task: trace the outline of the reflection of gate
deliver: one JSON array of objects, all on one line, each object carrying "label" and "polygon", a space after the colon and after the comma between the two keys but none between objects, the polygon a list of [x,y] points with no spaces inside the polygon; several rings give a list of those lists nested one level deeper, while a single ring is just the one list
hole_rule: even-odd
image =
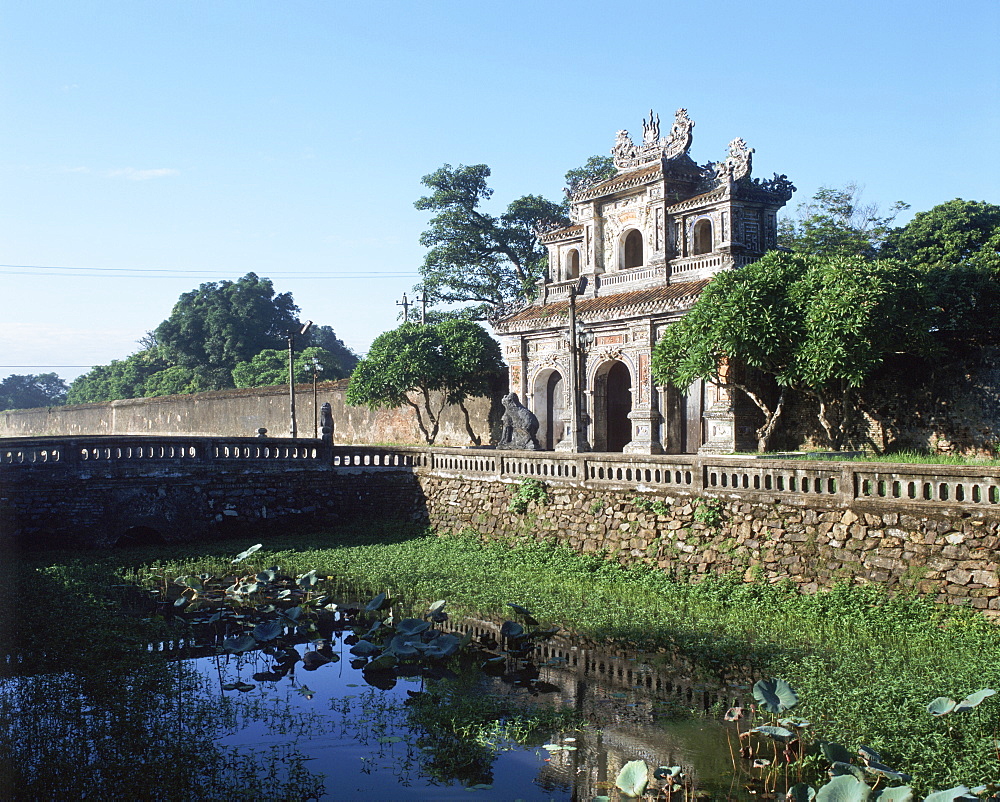
[{"label": "reflection of gate", "polygon": [[564,383],[561,374],[555,370],[548,370],[541,373],[536,377],[532,395],[532,407],[539,421],[538,438],[541,449],[552,450],[564,437]]}]

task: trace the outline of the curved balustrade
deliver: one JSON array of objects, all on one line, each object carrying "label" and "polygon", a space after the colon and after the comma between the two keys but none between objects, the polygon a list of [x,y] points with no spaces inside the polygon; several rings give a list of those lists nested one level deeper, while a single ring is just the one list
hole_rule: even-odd
[{"label": "curved balustrade", "polygon": [[14,442],[0,447],[0,465],[14,467],[60,465],[64,467],[157,464],[183,464],[229,462],[319,462],[324,457],[320,444],[313,440],[268,440],[257,438],[150,438],[93,437],[62,439],[50,442]]}]

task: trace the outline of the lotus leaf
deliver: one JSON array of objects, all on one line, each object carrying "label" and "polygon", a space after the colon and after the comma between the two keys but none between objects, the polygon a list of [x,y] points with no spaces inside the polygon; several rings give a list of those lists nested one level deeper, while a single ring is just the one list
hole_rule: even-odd
[{"label": "lotus leaf", "polygon": [[732,707],[727,710],[724,716],[724,721],[739,721],[743,716],[743,708],[739,706],[735,707]]},{"label": "lotus leaf", "polygon": [[252,637],[256,640],[262,643],[268,642],[273,640],[280,636],[283,632],[283,625],[277,621],[269,621],[257,625],[252,633]]},{"label": "lotus leaf", "polygon": [[982,689],[968,696],[956,705],[953,712],[963,712],[971,709],[977,706],[990,696],[995,695],[996,691],[988,689]]},{"label": "lotus leaf", "polygon": [[277,576],[277,566],[258,572],[255,578],[259,583],[269,583],[274,582]]},{"label": "lotus leaf", "polygon": [[414,636],[401,635],[397,635],[392,638],[387,648],[391,652],[399,658],[403,658],[414,657],[422,653],[421,647],[425,645],[414,641]]},{"label": "lotus leaf", "polygon": [[881,802],[912,802],[914,798],[912,790],[909,786],[899,786],[884,789],[873,797]]},{"label": "lotus leaf", "polygon": [[241,654],[257,647],[257,640],[250,635],[243,635],[243,636],[225,639],[223,643],[223,649],[227,652],[237,654]]},{"label": "lotus leaf", "polygon": [[257,686],[241,681],[231,683],[222,684],[221,689],[226,691],[231,690],[235,690],[243,692],[247,692],[254,689]]},{"label": "lotus leaf", "polygon": [[255,544],[243,552],[239,553],[232,561],[232,565],[240,562],[256,552],[257,551],[262,548],[262,544]]},{"label": "lotus leaf", "polygon": [[509,607],[519,614],[525,616],[531,616],[530,611],[526,608],[520,605],[512,603],[508,603]]},{"label": "lotus leaf", "polygon": [[387,608],[391,603],[387,593],[384,592],[379,594],[366,604],[365,610],[368,612],[377,612]]},{"label": "lotus leaf", "polygon": [[894,780],[900,780],[904,782],[908,782],[912,779],[910,775],[896,771],[881,763],[874,760],[867,762],[866,768],[868,771]]},{"label": "lotus leaf", "polygon": [[865,762],[872,762],[880,763],[882,759],[879,753],[867,746],[861,745],[858,749],[858,753]]},{"label": "lotus leaf", "polygon": [[786,798],[789,802],[810,802],[816,798],[816,791],[812,787],[805,783],[798,783],[790,788],[787,793]]},{"label": "lotus leaf", "polygon": [[376,671],[383,671],[391,669],[395,667],[397,663],[397,657],[390,653],[385,653],[371,660],[366,669]]},{"label": "lotus leaf", "polygon": [[446,600],[441,599],[435,602],[430,605],[428,612],[431,614],[441,612],[446,604]]},{"label": "lotus leaf", "polygon": [[398,633],[402,635],[418,634],[430,629],[430,624],[426,621],[420,619],[410,618],[401,621],[396,628]]},{"label": "lotus leaf", "polygon": [[797,695],[788,683],[781,679],[759,680],[753,687],[753,696],[765,711],[777,715],[795,706],[798,701]]},{"label": "lotus leaf", "polygon": [[350,653],[358,657],[368,657],[380,653],[381,649],[374,644],[366,640],[360,640],[358,643],[351,647]]},{"label": "lotus leaf", "polygon": [[307,589],[313,587],[318,583],[318,578],[314,569],[306,573],[296,577],[296,581],[300,588]]},{"label": "lotus leaf", "polygon": [[925,798],[924,802],[950,802],[961,799],[973,799],[977,798],[968,796],[972,790],[962,784],[951,789],[932,793]]},{"label": "lotus leaf", "polygon": [[832,763],[839,762],[850,763],[853,757],[847,749],[838,743],[826,741],[821,741],[820,745],[825,758]]},{"label": "lotus leaf", "polygon": [[335,654],[325,655],[318,651],[314,650],[310,650],[305,652],[302,659],[304,670],[313,671],[325,664],[339,661],[339,656]]},{"label": "lotus leaf", "polygon": [[648,784],[648,769],[646,763],[642,760],[633,760],[623,766],[616,779],[616,785],[625,796],[636,798],[642,796]]},{"label": "lotus leaf", "polygon": [[174,579],[174,584],[184,587],[196,590],[203,590],[203,584],[199,577],[193,576],[181,576]]},{"label": "lotus leaf", "polygon": [[683,776],[681,772],[682,770],[680,766],[673,766],[669,767],[665,766],[660,766],[655,769],[653,773],[654,778],[661,780],[674,780]]},{"label": "lotus leaf", "polygon": [[852,776],[844,775],[835,777],[828,783],[818,790],[815,798],[816,802],[865,802],[871,798],[871,789],[865,784]]},{"label": "lotus leaf", "polygon": [[757,726],[750,731],[761,734],[782,742],[788,742],[796,738],[796,734],[792,731],[782,727],[768,726]]},{"label": "lotus leaf", "polygon": [[524,634],[524,628],[516,622],[510,621],[505,621],[501,626],[500,631],[500,635],[505,638],[518,638]]},{"label": "lotus leaf", "polygon": [[860,767],[850,763],[836,761],[831,764],[830,770],[831,776],[851,776],[862,782],[865,778],[864,770]]},{"label": "lotus leaf", "polygon": [[952,699],[945,697],[938,697],[931,702],[927,708],[927,712],[934,716],[938,717],[953,712],[957,703]]}]

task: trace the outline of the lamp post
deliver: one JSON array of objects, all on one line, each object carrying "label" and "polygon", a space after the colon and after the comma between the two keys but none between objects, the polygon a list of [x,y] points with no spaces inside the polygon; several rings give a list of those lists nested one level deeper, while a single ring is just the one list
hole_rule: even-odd
[{"label": "lamp post", "polygon": [[314,437],[318,439],[319,435],[317,396],[317,376],[322,370],[322,366],[317,358],[313,357],[311,362],[312,372],[313,397],[314,429]]},{"label": "lamp post", "polygon": [[290,425],[290,433],[292,438],[297,438],[297,433],[295,402],[294,348],[294,338],[296,334],[301,335],[306,334],[312,325],[312,321],[307,320],[298,332],[290,331],[287,334],[289,374]]}]

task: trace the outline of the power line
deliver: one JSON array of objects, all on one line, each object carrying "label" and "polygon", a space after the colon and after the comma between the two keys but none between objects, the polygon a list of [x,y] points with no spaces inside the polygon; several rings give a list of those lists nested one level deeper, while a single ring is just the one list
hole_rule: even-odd
[{"label": "power line", "polygon": [[[52,268],[27,266],[29,270],[12,269],[20,266],[0,265],[0,275],[11,275],[41,276],[47,274],[41,271],[52,269],[74,271],[58,274],[60,278],[82,277],[87,278],[142,278],[146,279],[159,278],[175,279],[182,278],[196,278],[232,280],[218,273],[199,273],[195,271],[175,272],[124,268],[120,269],[106,268]],[[417,278],[419,273],[389,272],[351,272],[332,274],[273,273],[263,278],[275,277],[284,280],[356,280]],[[95,272],[74,272],[87,270],[109,270],[121,271],[114,274],[105,276]]]}]

